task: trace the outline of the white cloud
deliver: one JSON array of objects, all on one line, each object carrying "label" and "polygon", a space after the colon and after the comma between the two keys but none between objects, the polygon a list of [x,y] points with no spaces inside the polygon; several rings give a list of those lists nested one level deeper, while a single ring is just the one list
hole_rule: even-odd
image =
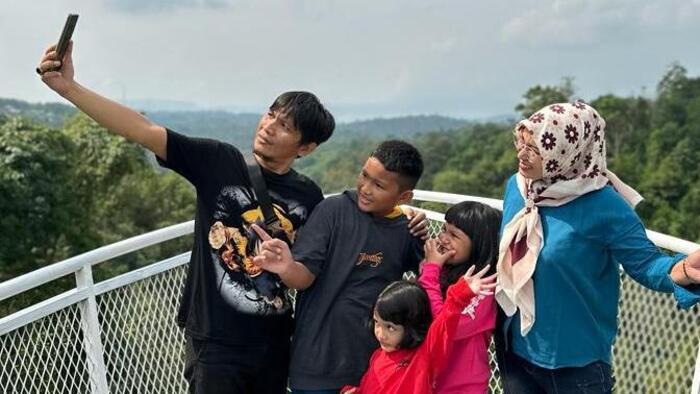
[{"label": "white cloud", "polygon": [[697,5],[697,0],[651,0],[644,2],[629,0],[551,0],[542,2],[519,15],[515,15],[505,23],[501,31],[501,37],[504,42],[515,44],[523,44],[533,47],[549,47],[572,48],[597,44],[617,36],[626,40],[635,38],[643,40],[644,35],[687,28],[697,28],[697,21],[700,16],[700,9]]},{"label": "white cloud", "polygon": [[230,5],[231,1],[225,0],[105,0],[104,2],[107,8],[127,13],[136,14],[145,12],[150,13],[167,13],[179,9],[211,8],[216,9]]}]

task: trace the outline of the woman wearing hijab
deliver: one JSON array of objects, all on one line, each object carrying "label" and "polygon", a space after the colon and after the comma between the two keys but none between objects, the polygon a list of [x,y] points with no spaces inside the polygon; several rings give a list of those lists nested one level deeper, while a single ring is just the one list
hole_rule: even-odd
[{"label": "woman wearing hijab", "polygon": [[496,299],[507,316],[502,323],[498,352],[499,369],[506,393],[611,393],[613,382],[611,371],[612,345],[616,336],[619,293],[619,263],[629,276],[644,286],[657,291],[673,293],[680,307],[687,308],[700,301],[700,250],[691,254],[671,256],[664,254],[647,238],[644,227],[633,208],[643,197],[607,169],[604,136],[605,122],[595,109],[582,102],[549,105],[516,125],[514,139],[519,161],[519,171],[508,181],[505,192]]}]

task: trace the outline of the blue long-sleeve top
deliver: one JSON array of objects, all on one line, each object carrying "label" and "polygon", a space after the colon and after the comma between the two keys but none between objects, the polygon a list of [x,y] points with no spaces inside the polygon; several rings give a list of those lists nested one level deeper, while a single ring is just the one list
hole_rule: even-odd
[{"label": "blue long-sleeve top", "polygon": [[[533,277],[535,297],[535,323],[526,336],[520,335],[520,317],[518,312],[505,323],[513,352],[532,363],[550,369],[564,367],[583,366],[596,361],[602,361],[611,364],[612,346],[616,335],[620,283],[619,264],[628,275],[647,288],[662,292],[673,293],[679,306],[686,308],[700,301],[700,287],[690,290],[675,284],[669,274],[673,265],[686,256],[681,254],[670,256],[662,252],[647,237],[643,224],[635,212],[611,186],[586,194],[560,207],[539,207],[544,237],[543,244]],[[512,176],[508,181],[505,192],[502,229],[526,203],[518,190],[516,178]]]}]

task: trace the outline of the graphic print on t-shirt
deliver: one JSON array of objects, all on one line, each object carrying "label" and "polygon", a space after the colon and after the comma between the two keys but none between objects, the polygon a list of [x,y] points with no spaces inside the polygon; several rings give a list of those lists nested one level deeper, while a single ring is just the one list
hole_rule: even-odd
[{"label": "graphic print on t-shirt", "polygon": [[[251,230],[250,224],[262,221],[262,213],[254,196],[247,188],[240,186],[224,187],[218,196],[213,218],[214,222],[209,231],[208,238],[220,294],[225,301],[239,312],[261,315],[275,315],[287,313],[291,305],[285,294],[286,289],[277,275],[264,271],[252,262],[259,245],[249,246]],[[295,234],[293,218],[306,218],[306,208],[296,203],[291,212],[286,212],[284,207],[273,203],[273,209],[288,240],[293,243]],[[252,237],[255,243],[258,237]]]},{"label": "graphic print on t-shirt", "polygon": [[365,264],[373,268],[374,268],[381,264],[383,260],[383,252],[372,253],[374,254],[369,253],[361,252],[358,257],[357,261],[355,265],[359,266],[360,265]]}]

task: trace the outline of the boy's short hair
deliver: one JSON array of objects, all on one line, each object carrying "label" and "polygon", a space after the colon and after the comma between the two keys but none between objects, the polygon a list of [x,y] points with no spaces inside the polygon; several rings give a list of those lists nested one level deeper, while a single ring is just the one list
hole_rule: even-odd
[{"label": "boy's short hair", "polygon": [[[404,327],[404,337],[399,345],[399,349],[408,349],[418,347],[424,340],[432,321],[432,317],[429,298],[425,290],[417,283],[405,280],[390,283],[379,295],[372,310],[372,314],[376,313],[381,319]],[[369,322],[369,327],[374,333],[374,319],[372,315]]]},{"label": "boy's short hair", "polygon": [[423,162],[420,152],[413,146],[406,142],[398,140],[389,140],[381,143],[370,156],[376,158],[385,168],[388,171],[394,172],[399,174],[400,182],[399,186],[403,189],[414,189],[423,171]]},{"label": "boy's short hair", "polygon": [[269,108],[272,111],[277,111],[287,116],[292,120],[294,127],[301,131],[301,144],[312,143],[319,145],[328,140],[332,135],[335,125],[335,121],[333,115],[327,110],[316,96],[310,92],[298,91],[289,91],[282,94],[276,98]]}]

